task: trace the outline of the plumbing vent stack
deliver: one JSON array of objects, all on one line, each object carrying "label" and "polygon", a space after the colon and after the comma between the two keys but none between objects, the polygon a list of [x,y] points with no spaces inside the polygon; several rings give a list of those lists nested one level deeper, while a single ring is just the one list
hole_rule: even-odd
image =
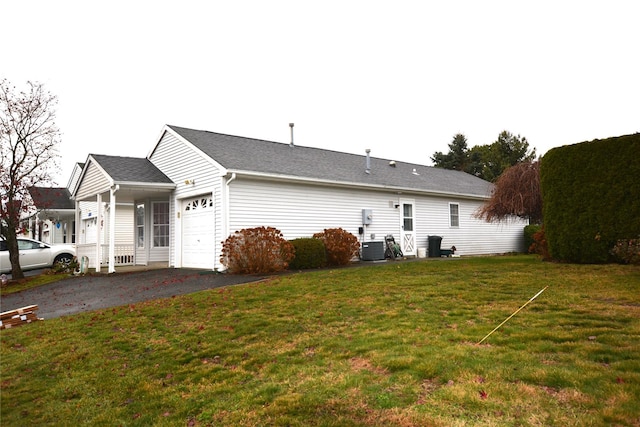
[{"label": "plumbing vent stack", "polygon": [[294,147],[294,135],[293,133],[294,123],[289,123],[289,125],[291,129],[291,138],[290,147]]},{"label": "plumbing vent stack", "polygon": [[370,174],[371,168],[370,151],[371,151],[370,149],[366,149],[366,168],[365,172],[368,174]]}]

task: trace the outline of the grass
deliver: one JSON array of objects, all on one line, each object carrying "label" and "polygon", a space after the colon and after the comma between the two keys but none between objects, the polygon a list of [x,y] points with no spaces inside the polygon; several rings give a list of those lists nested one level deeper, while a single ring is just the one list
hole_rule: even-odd
[{"label": "grass", "polygon": [[[1,417],[3,425],[55,425],[316,426],[457,426],[640,425],[640,268],[631,266],[607,265],[571,265],[543,263],[528,255],[383,264],[378,266],[311,272],[279,277],[263,283],[231,287],[45,321],[1,332]],[[546,285],[550,288],[481,344],[475,343]]]},{"label": "grass", "polygon": [[10,280],[4,285],[0,285],[0,296],[8,295],[14,293],[52,283],[69,277],[68,273],[47,273],[43,274],[40,274],[36,276],[29,276],[19,280]]}]

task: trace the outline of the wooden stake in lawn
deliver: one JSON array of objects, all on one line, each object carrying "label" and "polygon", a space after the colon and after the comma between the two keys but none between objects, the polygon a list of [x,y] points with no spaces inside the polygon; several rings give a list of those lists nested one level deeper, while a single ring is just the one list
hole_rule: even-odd
[{"label": "wooden stake in lawn", "polygon": [[547,286],[541,290],[536,294],[529,300],[519,308],[488,334],[481,340],[476,344],[479,345],[484,341],[492,334],[502,326],[515,315],[531,302],[535,299],[543,292],[549,287]]}]

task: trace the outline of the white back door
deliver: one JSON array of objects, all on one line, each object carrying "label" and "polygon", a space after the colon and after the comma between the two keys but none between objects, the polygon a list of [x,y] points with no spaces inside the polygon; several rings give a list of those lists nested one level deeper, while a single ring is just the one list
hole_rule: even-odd
[{"label": "white back door", "polygon": [[415,201],[410,199],[400,199],[400,211],[401,241],[400,243],[402,251],[405,256],[410,255],[416,255],[416,246],[415,223]]}]

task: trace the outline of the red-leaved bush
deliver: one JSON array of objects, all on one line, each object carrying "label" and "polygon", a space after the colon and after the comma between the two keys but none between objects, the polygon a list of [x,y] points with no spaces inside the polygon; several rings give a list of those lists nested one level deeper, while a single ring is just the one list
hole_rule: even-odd
[{"label": "red-leaved bush", "polygon": [[352,258],[358,255],[360,245],[356,236],[341,228],[332,228],[330,229],[325,229],[323,232],[314,234],[313,237],[321,240],[324,242],[327,253],[327,260],[330,265],[345,265],[349,264]]},{"label": "red-leaved bush", "polygon": [[542,228],[538,231],[533,234],[533,242],[529,248],[529,253],[535,253],[541,256],[544,261],[551,261],[551,256],[549,251],[545,233],[544,226]]},{"label": "red-leaved bush", "polygon": [[294,257],[294,247],[290,242],[284,239],[280,231],[272,227],[257,227],[238,231],[222,242],[222,252],[220,260],[227,268],[230,273],[237,274],[259,274],[276,272],[286,270],[289,263]]}]

